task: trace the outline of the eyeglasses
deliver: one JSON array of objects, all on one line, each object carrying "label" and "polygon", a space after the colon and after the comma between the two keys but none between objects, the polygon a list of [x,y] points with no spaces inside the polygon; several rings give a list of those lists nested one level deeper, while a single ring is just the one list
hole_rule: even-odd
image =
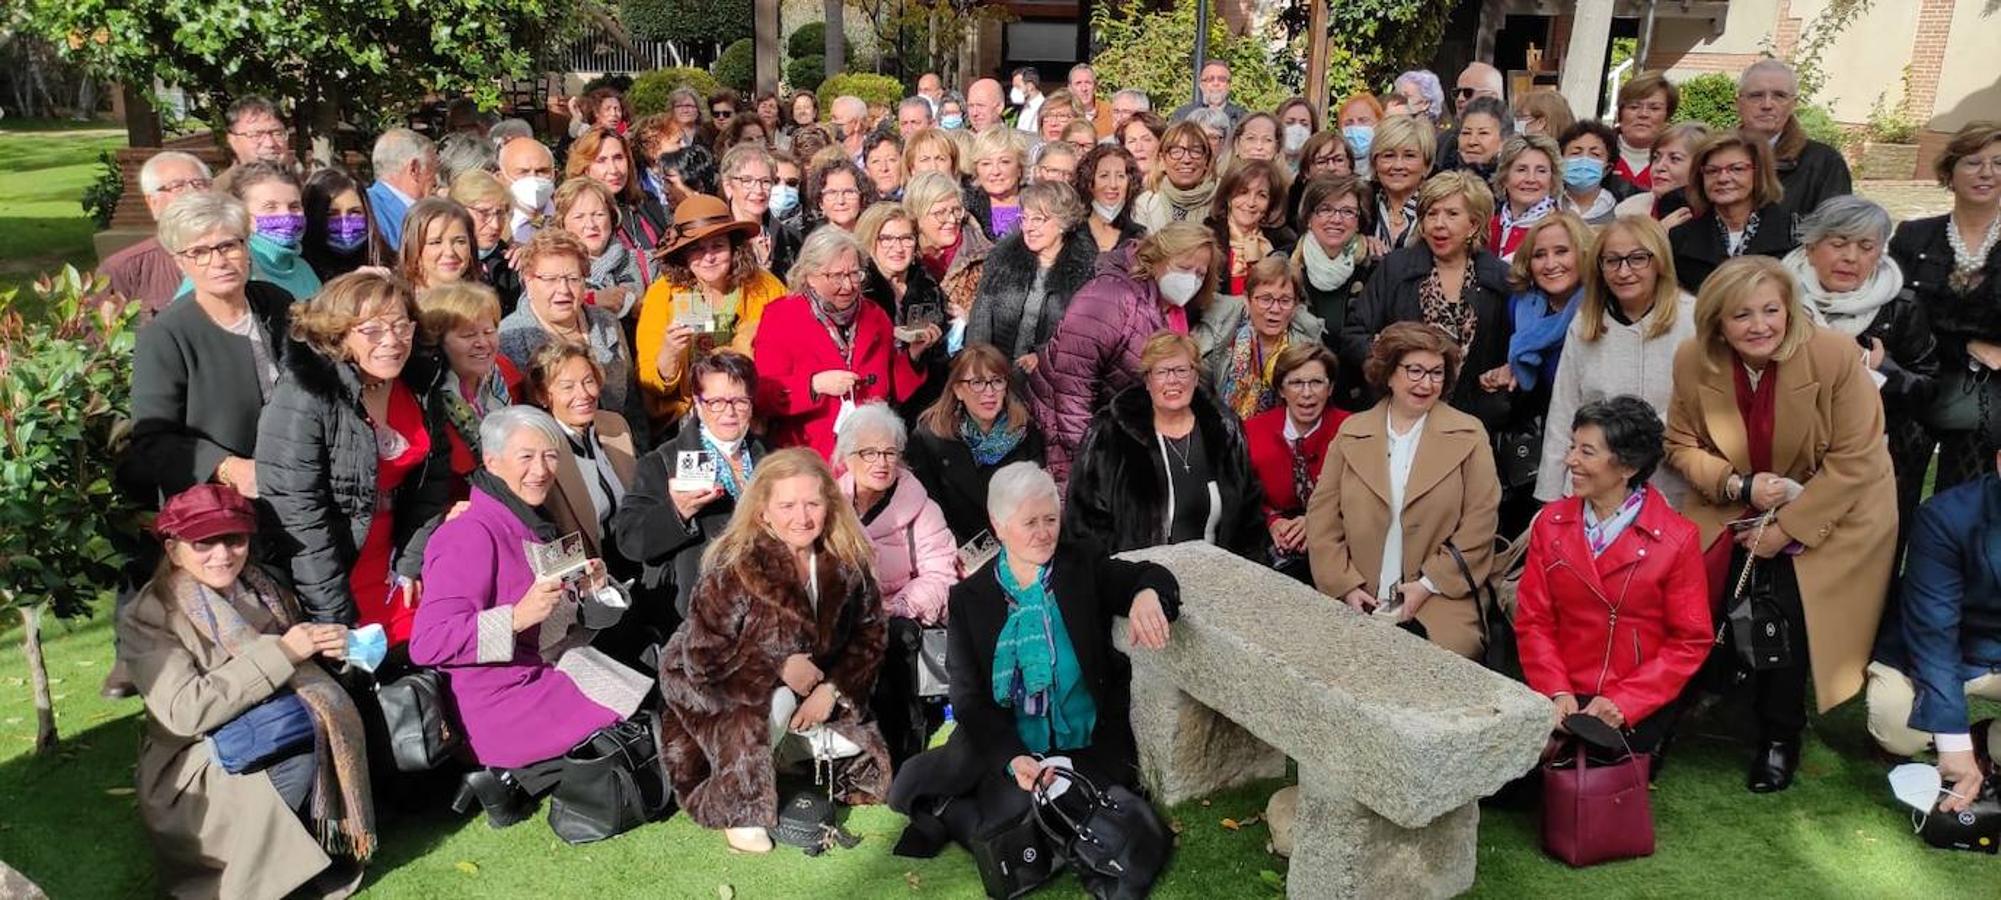
[{"label": "eyeglasses", "polygon": [[850,270],[839,272],[821,271],[818,276],[834,283],[852,283],[859,282],[863,274],[858,270]]},{"label": "eyeglasses", "polygon": [[1954,166],[1961,171],[1971,173],[1984,171],[1991,172],[2001,171],[2001,156],[1987,157],[1968,156],[1961,158]]},{"label": "eyeglasses", "polygon": [[1351,221],[1359,221],[1360,208],[1345,206],[1335,206],[1323,205],[1313,210],[1311,218],[1315,220],[1328,219],[1343,219]]},{"label": "eyeglasses", "polygon": [[1634,112],[1644,112],[1658,115],[1667,113],[1667,107],[1665,103],[1657,102],[1634,102],[1623,105],[1622,110]]},{"label": "eyeglasses", "polygon": [[282,143],[287,135],[287,131],[283,126],[254,131],[229,131],[231,135],[256,143],[270,142]]},{"label": "eyeglasses", "polygon": [[1316,392],[1326,389],[1331,384],[1327,378],[1296,378],[1284,381],[1282,385],[1284,389],[1299,392]]},{"label": "eyeglasses", "polygon": [[983,378],[961,378],[958,383],[976,393],[986,394],[999,392],[1004,390],[1009,382],[1003,377],[991,376]]},{"label": "eyeglasses", "polygon": [[1478,93],[1477,89],[1466,87],[1460,87],[1455,89],[1455,97],[1458,99],[1469,99]]},{"label": "eyeglasses", "polygon": [[1741,177],[1751,173],[1754,167],[1752,163],[1734,163],[1726,165],[1706,165],[1701,168],[1702,174],[1706,177],[1716,177],[1726,174]]},{"label": "eyeglasses", "polygon": [[906,245],[915,245],[918,240],[915,234],[900,234],[896,235],[884,234],[879,234],[876,240],[877,244]]},{"label": "eyeglasses", "polygon": [[1443,383],[1446,373],[1445,368],[1428,368],[1414,364],[1406,364],[1399,367],[1407,379],[1413,382],[1428,381],[1434,383]]},{"label": "eyeglasses", "polygon": [[1041,213],[1027,213],[1020,216],[1019,222],[1023,227],[1034,228],[1038,229],[1049,224],[1054,221],[1052,217]]},{"label": "eyeglasses", "polygon": [[583,283],[585,279],[579,275],[548,275],[536,273],[530,276],[537,281],[548,286],[559,286],[571,289],[575,289]]},{"label": "eyeglasses", "polygon": [[732,118],[736,112],[733,109],[721,107],[711,109],[712,118],[726,120]]},{"label": "eyeglasses", "polygon": [[751,397],[719,397],[715,398],[701,397],[696,400],[706,412],[712,414],[719,415],[727,411],[733,410],[742,414],[748,414],[754,405]]},{"label": "eyeglasses", "polygon": [[768,178],[759,178],[747,176],[731,176],[729,180],[737,186],[748,190],[763,189],[768,191],[775,183],[774,179]]},{"label": "eyeglasses", "polygon": [[468,207],[468,211],[476,221],[489,221],[501,218],[507,212],[504,208],[487,205],[477,205]]},{"label": "eyeglasses", "polygon": [[1639,250],[1623,256],[1615,255],[1606,255],[1601,257],[1600,262],[1601,268],[1607,272],[1614,272],[1623,269],[1630,269],[1634,271],[1645,270],[1651,266],[1655,257],[1651,252],[1644,250]]},{"label": "eyeglasses", "polygon": [[964,217],[965,211],[963,207],[956,208],[935,208],[925,214],[925,218],[935,224],[942,225],[957,221]]},{"label": "eyeglasses", "polygon": [[372,320],[365,324],[357,326],[352,330],[371,345],[378,345],[387,341],[392,334],[399,341],[408,341],[414,333],[417,324],[415,320],[405,317],[389,320]]},{"label": "eyeglasses", "polygon": [[1171,159],[1179,161],[1185,161],[1192,158],[1197,159],[1206,158],[1209,152],[1206,147],[1196,147],[1179,145],[1166,148],[1164,155]]},{"label": "eyeglasses", "polygon": [[239,259],[247,253],[247,243],[242,239],[229,239],[212,245],[191,247],[179,252],[179,256],[197,266],[207,266],[213,260],[216,254],[220,254],[227,259]]},{"label": "eyeglasses", "polygon": [[780,178],[776,180],[777,183],[796,188],[800,185],[800,179],[797,177],[790,177],[786,178]]},{"label": "eyeglasses", "polygon": [[672,108],[676,111],[695,111],[699,108],[694,103],[675,103]]},{"label": "eyeglasses", "polygon": [[851,200],[858,199],[860,195],[860,190],[853,188],[847,188],[843,189],[828,189],[821,192],[822,199],[844,199]]},{"label": "eyeglasses", "polygon": [[1251,296],[1251,304],[1260,309],[1271,310],[1292,308],[1297,305],[1297,298],[1289,294],[1283,295],[1264,293]]},{"label": "eyeglasses", "polygon": [[169,182],[160,186],[155,193],[164,194],[178,194],[186,190],[203,191],[209,190],[214,184],[208,177],[192,177]]},{"label": "eyeglasses", "polygon": [[881,462],[896,463],[901,456],[901,451],[895,449],[881,448],[865,448],[854,451],[851,455],[858,457],[866,464],[873,465]]},{"label": "eyeglasses", "polygon": [[1158,381],[1180,381],[1192,378],[1196,371],[1194,366],[1157,366],[1149,371],[1148,376]]},{"label": "eyeglasses", "polygon": [[1337,163],[1350,162],[1349,158],[1345,153],[1337,151],[1315,155],[1311,160],[1311,164],[1316,167],[1332,166]]}]

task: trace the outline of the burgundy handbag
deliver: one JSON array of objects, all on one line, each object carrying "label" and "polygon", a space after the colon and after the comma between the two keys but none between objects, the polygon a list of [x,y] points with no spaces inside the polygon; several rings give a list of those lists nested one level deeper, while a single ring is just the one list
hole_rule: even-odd
[{"label": "burgundy handbag", "polygon": [[1546,852],[1572,866],[1581,867],[1609,861],[1650,856],[1654,852],[1655,840],[1649,793],[1649,756],[1629,753],[1625,760],[1611,765],[1590,766],[1586,749],[1576,741],[1568,741],[1543,766],[1542,838]]}]

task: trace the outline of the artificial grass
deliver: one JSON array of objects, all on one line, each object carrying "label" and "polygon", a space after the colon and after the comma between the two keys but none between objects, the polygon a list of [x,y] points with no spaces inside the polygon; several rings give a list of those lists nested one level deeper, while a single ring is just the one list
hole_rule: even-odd
[{"label": "artificial grass", "polygon": [[23,130],[24,123],[0,122],[0,290],[10,285],[26,286],[38,274],[70,264],[86,271],[97,263],[91,241],[95,227],[81,209],[82,191],[97,178],[99,152],[124,145],[123,132],[95,123],[26,123],[31,130]]},{"label": "artificial grass", "polygon": [[[1998,870],[1992,856],[1929,849],[1918,840],[1888,794],[1883,765],[1870,752],[1859,700],[1814,722],[1799,784],[1783,794],[1753,797],[1741,787],[1747,747],[1720,735],[1722,715],[1692,721],[1675,746],[1654,796],[1659,851],[1651,858],[1575,871],[1541,854],[1534,807],[1487,803],[1482,812],[1478,881],[1473,897],[1675,897],[1764,895],[1818,897],[1992,896]],[[969,857],[954,848],[935,860],[906,860],[889,853],[903,822],[884,808],[854,810],[847,824],[864,842],[813,860],[783,846],[767,857],[730,854],[719,836],[678,816],[600,844],[569,848],[538,818],[500,833],[442,810],[388,821],[364,896],[390,898],[592,897],[611,898],[979,897],[981,891]],[[47,760],[30,757],[34,720],[15,626],[0,634],[0,857],[58,898],[133,897],[154,892],[150,855],[130,791],[140,721],[138,700],[104,701],[95,691],[112,658],[109,616],[46,627],[48,656],[64,738],[60,752]],[[1232,831],[1221,823],[1259,816],[1277,782],[1253,785],[1169,811],[1181,830],[1179,847],[1155,897],[1212,900],[1277,896],[1265,872],[1284,873],[1284,861],[1265,853],[1268,831],[1260,821]],[[1037,895],[1072,899],[1082,894],[1072,878]]]}]

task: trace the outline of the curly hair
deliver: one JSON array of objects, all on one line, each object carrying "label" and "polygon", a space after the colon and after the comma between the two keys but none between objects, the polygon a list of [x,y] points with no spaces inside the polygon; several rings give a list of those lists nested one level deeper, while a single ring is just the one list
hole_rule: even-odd
[{"label": "curly hair", "polygon": [[1419,352],[1429,352],[1439,355],[1444,361],[1445,375],[1439,395],[1448,397],[1456,385],[1463,359],[1463,351],[1451,337],[1435,326],[1419,322],[1408,321],[1390,324],[1381,331],[1371,347],[1363,368],[1364,379],[1376,394],[1388,396],[1391,376],[1407,355]]},{"label": "curly hair", "polygon": [[340,276],[325,284],[313,298],[293,304],[289,336],[328,360],[338,363],[351,362],[344,341],[350,330],[362,322],[398,309],[415,325],[422,320],[411,284],[398,276],[371,269],[363,269]]},{"label": "curly hair", "polygon": [[1127,187],[1124,201],[1116,216],[1110,224],[1122,229],[1129,225],[1132,206],[1143,188],[1137,162],[1131,153],[1122,146],[1112,143],[1102,143],[1095,146],[1079,161],[1073,174],[1071,183],[1078,196],[1086,203],[1094,202],[1094,185],[1099,169],[1110,161],[1124,170],[1127,178]]}]

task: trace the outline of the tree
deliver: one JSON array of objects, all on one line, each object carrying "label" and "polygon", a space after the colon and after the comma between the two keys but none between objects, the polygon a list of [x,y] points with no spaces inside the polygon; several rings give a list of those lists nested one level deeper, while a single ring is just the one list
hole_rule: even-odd
[{"label": "tree", "polygon": [[739,40],[753,37],[752,8],[751,0],[621,0],[620,19],[634,38],[673,42],[689,63],[718,59],[721,49]]},{"label": "tree", "polygon": [[[1457,0],[1317,0],[1330,3],[1327,20],[1330,43],[1335,59],[1346,62],[1351,78],[1360,86],[1386,85],[1390,79],[1405,70],[1422,67],[1432,59]],[[1307,30],[1310,0],[1291,0],[1277,18],[1288,42],[1302,37]],[[1335,82],[1336,65],[1330,60],[1330,83]]]}]

